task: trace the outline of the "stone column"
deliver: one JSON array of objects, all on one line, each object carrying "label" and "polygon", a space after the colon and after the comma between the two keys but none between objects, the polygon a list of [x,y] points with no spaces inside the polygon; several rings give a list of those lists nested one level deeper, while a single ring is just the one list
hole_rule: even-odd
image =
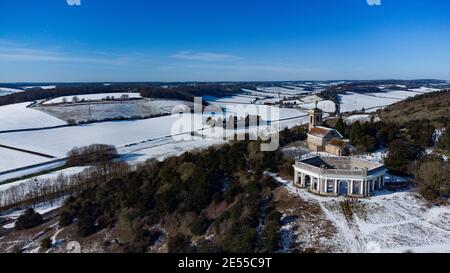
[{"label": "stone column", "polygon": [[306,184],[305,186],[305,179],[306,175],[303,173],[301,173],[301,187],[305,188]]},{"label": "stone column", "polygon": [[297,171],[295,169],[294,171],[294,185],[295,185],[299,186],[298,179],[299,176]]},{"label": "stone column", "polygon": [[352,180],[350,181],[348,182],[350,182],[349,187],[349,194],[352,195],[353,193],[353,185],[354,181]]},{"label": "stone column", "polygon": [[364,180],[360,181],[360,192],[363,197],[364,195]]},{"label": "stone column", "polygon": [[339,180],[335,179],[334,184],[334,191],[335,195],[338,195],[339,194],[338,187],[338,181]]}]

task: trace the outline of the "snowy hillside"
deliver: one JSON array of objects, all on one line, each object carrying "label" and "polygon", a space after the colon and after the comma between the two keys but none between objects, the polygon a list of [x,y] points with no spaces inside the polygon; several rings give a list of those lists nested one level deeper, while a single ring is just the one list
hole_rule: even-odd
[{"label": "snowy hillside", "polygon": [[42,112],[31,108],[26,108],[32,103],[28,102],[23,103],[0,106],[0,131],[14,130],[23,129],[38,128],[56,126],[63,125],[67,124],[64,121]]},{"label": "snowy hillside", "polygon": [[[322,197],[311,194],[302,189],[298,189],[293,186],[292,182],[277,178],[292,196],[319,208],[315,221],[316,228],[327,226],[329,239],[320,238],[320,232],[312,230],[305,230],[299,228],[304,220],[295,218],[294,220],[286,222],[282,229],[285,233],[284,244],[293,247],[306,247],[331,250],[335,252],[368,253],[393,252],[397,253],[410,252],[450,252],[450,206],[437,207],[428,205],[421,197],[410,191],[398,192],[381,192],[376,196],[366,199],[362,199],[357,203],[351,205],[351,215],[342,209],[343,198],[334,198]],[[295,210],[285,211],[285,217],[296,214]]]}]

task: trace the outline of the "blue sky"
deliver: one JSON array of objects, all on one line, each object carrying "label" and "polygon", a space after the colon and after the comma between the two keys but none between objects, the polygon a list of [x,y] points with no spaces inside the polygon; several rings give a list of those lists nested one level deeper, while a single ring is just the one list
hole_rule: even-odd
[{"label": "blue sky", "polygon": [[381,0],[381,6],[369,6],[366,0],[218,0],[155,0],[151,1],[121,0],[81,0],[81,5],[69,6],[65,0],[15,0],[0,2],[0,82],[47,81],[65,82],[84,81],[242,81],[269,80],[300,80],[413,78],[434,78],[450,80],[450,0]]}]

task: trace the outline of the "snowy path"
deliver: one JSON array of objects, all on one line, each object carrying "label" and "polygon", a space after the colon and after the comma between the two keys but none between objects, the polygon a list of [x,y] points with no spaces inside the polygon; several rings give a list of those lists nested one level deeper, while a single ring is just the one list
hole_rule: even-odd
[{"label": "snowy path", "polygon": [[[349,252],[354,253],[358,253],[365,252],[366,248],[358,227],[355,223],[349,221],[341,211],[336,212],[331,210],[326,207],[328,202],[320,201],[319,202],[320,207],[327,217],[336,227],[341,233],[345,239],[347,243]],[[339,204],[334,204],[335,208],[339,208]]]}]

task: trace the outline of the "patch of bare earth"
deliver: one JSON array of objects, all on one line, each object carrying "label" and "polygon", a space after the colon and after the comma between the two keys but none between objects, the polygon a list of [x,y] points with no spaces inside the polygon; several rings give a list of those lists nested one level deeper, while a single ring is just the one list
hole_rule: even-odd
[{"label": "patch of bare earth", "polygon": [[336,251],[335,247],[332,242],[336,233],[336,229],[332,222],[327,219],[318,203],[304,200],[298,196],[291,194],[283,187],[279,187],[274,192],[274,196],[277,209],[283,213],[281,234],[282,236],[282,252],[313,252],[326,253]]}]

